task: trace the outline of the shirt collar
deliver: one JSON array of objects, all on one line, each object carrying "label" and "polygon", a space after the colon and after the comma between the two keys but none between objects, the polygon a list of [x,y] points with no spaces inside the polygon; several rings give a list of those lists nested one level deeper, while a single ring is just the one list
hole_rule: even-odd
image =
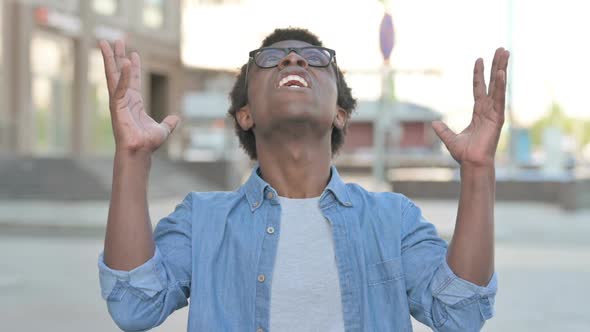
[{"label": "shirt collar", "polygon": [[[260,168],[257,163],[253,168],[250,176],[243,186],[247,200],[252,211],[261,206],[265,196],[272,192],[271,197],[277,197],[278,193],[265,180],[260,177]],[[321,196],[320,202],[324,200],[329,194],[333,195],[340,204],[347,207],[351,207],[352,203],[345,184],[342,180],[335,166],[331,164],[331,177],[329,182]]]}]

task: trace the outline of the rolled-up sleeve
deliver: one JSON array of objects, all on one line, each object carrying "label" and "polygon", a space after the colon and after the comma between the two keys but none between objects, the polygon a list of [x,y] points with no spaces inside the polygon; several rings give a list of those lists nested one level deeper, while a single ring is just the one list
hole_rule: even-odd
[{"label": "rolled-up sleeve", "polygon": [[165,282],[166,279],[165,270],[162,264],[161,254],[156,246],[155,256],[140,266],[130,271],[113,270],[104,263],[103,252],[99,257],[99,277],[101,290],[101,294],[104,300],[111,301],[120,301],[127,289],[131,288],[135,292],[141,294],[140,297],[149,298],[154,296],[166,287]]},{"label": "rolled-up sleeve", "polygon": [[103,252],[99,256],[98,264],[101,293],[102,297],[106,300],[109,312],[114,321],[123,331],[143,331],[159,325],[174,311],[187,305],[190,292],[191,266],[191,195],[189,194],[176,208],[174,212],[160,221],[157,226],[154,235],[156,246],[154,256],[143,264],[130,271],[123,271],[111,269],[104,263]]},{"label": "rolled-up sleeve", "polygon": [[419,321],[429,326],[435,331],[479,331],[487,319],[493,317],[493,309],[497,285],[497,276],[495,272],[488,284],[484,287],[476,285],[457,276],[451,269],[446,261],[447,243],[438,235],[434,226],[423,218],[420,209],[414,205],[411,201],[407,200],[402,215],[403,224],[402,229],[402,258],[411,313]]}]

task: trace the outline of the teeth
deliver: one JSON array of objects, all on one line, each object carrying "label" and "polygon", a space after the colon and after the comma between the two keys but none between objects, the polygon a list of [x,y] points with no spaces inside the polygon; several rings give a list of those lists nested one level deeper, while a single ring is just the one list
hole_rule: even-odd
[{"label": "teeth", "polygon": [[308,87],[308,83],[300,76],[296,75],[289,75],[285,77],[279,82],[279,87],[280,87],[284,86],[287,82],[291,81],[295,81],[293,80],[300,82],[303,86],[304,87]]}]

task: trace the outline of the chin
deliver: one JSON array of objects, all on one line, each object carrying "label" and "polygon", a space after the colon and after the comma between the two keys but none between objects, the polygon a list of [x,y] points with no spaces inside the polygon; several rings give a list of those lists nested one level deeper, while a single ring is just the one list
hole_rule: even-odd
[{"label": "chin", "polygon": [[320,113],[317,109],[308,105],[304,105],[304,103],[290,103],[288,104],[281,105],[273,109],[273,116],[282,118],[286,117],[305,118],[309,118]]}]

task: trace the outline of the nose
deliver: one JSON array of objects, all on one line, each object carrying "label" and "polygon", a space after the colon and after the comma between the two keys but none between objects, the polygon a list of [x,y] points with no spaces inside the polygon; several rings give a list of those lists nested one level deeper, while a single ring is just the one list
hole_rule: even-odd
[{"label": "nose", "polygon": [[280,62],[279,65],[280,69],[292,65],[297,65],[306,68],[308,67],[308,63],[307,63],[306,59],[301,56],[294,51],[290,51]]}]

